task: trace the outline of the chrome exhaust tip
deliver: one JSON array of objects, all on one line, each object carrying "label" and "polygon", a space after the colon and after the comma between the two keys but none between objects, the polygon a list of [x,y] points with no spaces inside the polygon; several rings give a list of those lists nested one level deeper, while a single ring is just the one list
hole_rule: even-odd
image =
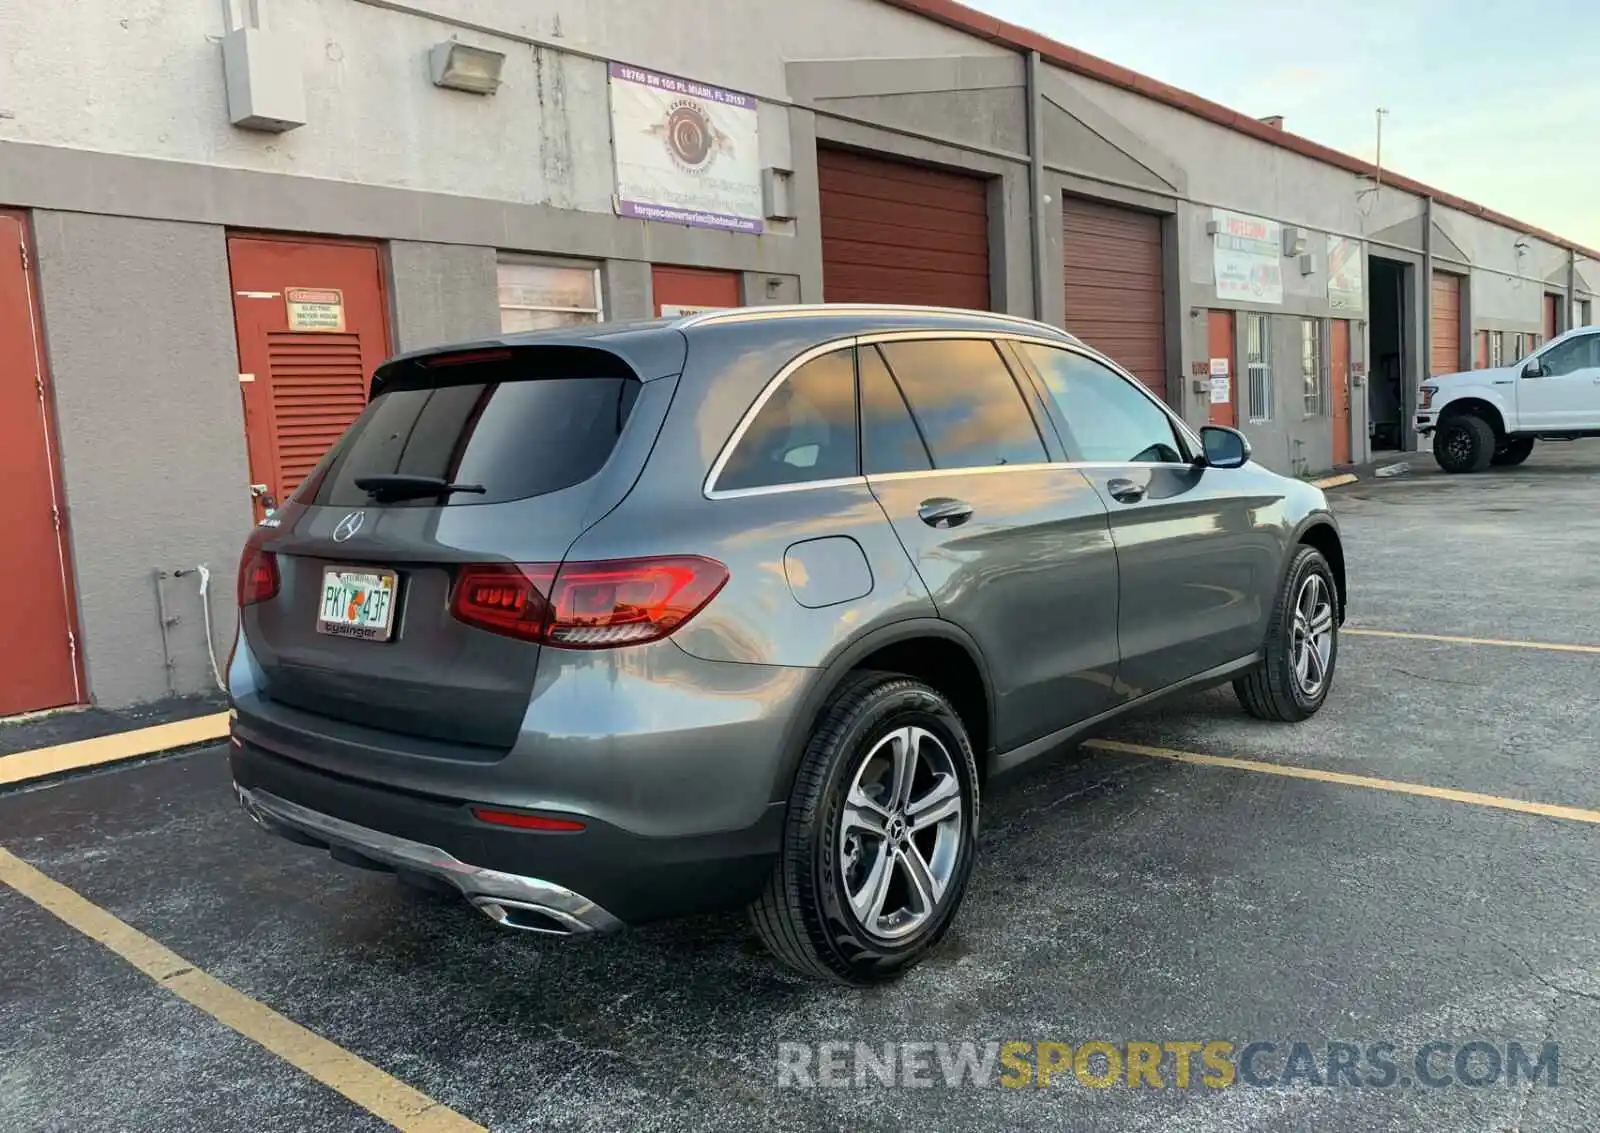
[{"label": "chrome exhaust tip", "polygon": [[472,904],[498,925],[505,928],[556,936],[570,936],[592,932],[592,928],[569,914],[543,905],[487,896],[468,897]]}]

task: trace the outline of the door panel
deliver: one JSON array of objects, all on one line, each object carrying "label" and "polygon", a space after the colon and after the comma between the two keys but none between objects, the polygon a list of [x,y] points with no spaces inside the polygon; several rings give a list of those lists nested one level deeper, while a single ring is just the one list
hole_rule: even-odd
[{"label": "door panel", "polygon": [[1042,346],[1020,346],[1046,396],[1071,460],[1077,460],[1107,509],[1118,562],[1118,701],[1133,699],[1255,652],[1263,640],[1280,557],[1271,528],[1257,523],[1282,496],[1275,477],[1258,469],[1201,469],[1188,462],[1189,444],[1153,397],[1131,379],[1076,351]]},{"label": "door panel", "polygon": [[76,703],[82,699],[74,648],[73,621],[64,530],[65,508],[57,487],[52,449],[53,439],[30,276],[23,260],[23,227],[18,217],[0,213],[0,485],[0,568],[6,579],[0,593],[0,717]]},{"label": "door panel", "polygon": [[824,295],[828,302],[919,303],[986,310],[991,306],[987,179],[848,151],[820,147],[817,151]]},{"label": "door panel", "polygon": [[[377,245],[232,235],[228,245],[240,363],[240,387],[244,408],[251,481],[280,505],[365,407],[370,375],[389,353],[389,332],[380,251]],[[331,298],[338,301],[314,306],[299,302]],[[295,299],[295,322],[291,325],[291,298]]]},{"label": "door panel", "polygon": [[[1229,427],[1237,427],[1237,396],[1238,392],[1234,322],[1234,312],[1226,310],[1210,310],[1208,316],[1209,359],[1226,359],[1228,368],[1227,380],[1228,398],[1225,402],[1210,400],[1209,409],[1209,420],[1211,424]],[[1214,375],[1210,380],[1217,381]]]},{"label": "door panel", "polygon": [[1037,405],[991,342],[973,339],[886,342],[858,351],[863,463],[869,483],[919,573],[940,616],[964,628],[979,643],[996,695],[994,748],[1002,752],[1099,713],[1109,705],[1116,666],[1116,560],[1103,505],[1080,472],[1048,461],[1061,453]]},{"label": "door panel", "polygon": [[1167,395],[1164,274],[1160,217],[1109,204],[1067,197],[1062,200],[1063,246],[1064,326],[1088,344],[1111,357],[1164,400]]},{"label": "door panel", "polygon": [[1461,277],[1443,272],[1435,272],[1432,279],[1431,292],[1432,333],[1430,374],[1437,375],[1461,371],[1460,345]]},{"label": "door panel", "polygon": [[673,316],[740,306],[740,276],[733,272],[656,265],[652,269],[652,289],[655,314]]},{"label": "door panel", "polygon": [[1330,417],[1332,460],[1335,465],[1348,464],[1351,458],[1350,395],[1350,352],[1351,344],[1350,321],[1336,318],[1332,323],[1332,335],[1330,347]]},{"label": "door panel", "polygon": [[[972,470],[869,477],[869,483],[911,557],[941,616],[973,634],[990,670],[995,695],[996,751],[1005,751],[1108,709],[1117,665],[1117,565],[1104,506],[1080,471],[1049,466],[1028,469]],[[926,500],[957,500],[971,508],[971,518],[952,528],[933,527],[918,515]]]},{"label": "door panel", "polygon": [[1518,414],[1524,429],[1558,431],[1592,429],[1600,416],[1600,334],[1573,336],[1544,350],[1538,357],[1545,372],[1542,377],[1532,378],[1519,374],[1516,380]]}]

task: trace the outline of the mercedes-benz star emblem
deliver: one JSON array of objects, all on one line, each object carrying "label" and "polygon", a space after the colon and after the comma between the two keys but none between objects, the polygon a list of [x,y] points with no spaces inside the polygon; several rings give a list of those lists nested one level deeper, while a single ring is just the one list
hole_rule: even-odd
[{"label": "mercedes-benz star emblem", "polygon": [[348,514],[341,519],[334,529],[332,538],[337,542],[344,542],[359,532],[363,525],[365,517],[364,511],[356,511]]}]

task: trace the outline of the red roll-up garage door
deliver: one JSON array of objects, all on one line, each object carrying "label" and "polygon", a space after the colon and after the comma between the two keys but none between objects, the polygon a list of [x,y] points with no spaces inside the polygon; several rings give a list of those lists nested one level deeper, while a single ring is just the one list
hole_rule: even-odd
[{"label": "red roll-up garage door", "polygon": [[1434,375],[1459,372],[1461,368],[1460,349],[1461,325],[1461,277],[1436,271],[1432,277],[1431,296],[1432,329],[1431,334],[1431,362],[1430,373]]},{"label": "red roll-up garage door", "polygon": [[1124,366],[1159,396],[1166,398],[1165,309],[1160,218],[1156,215],[1085,200],[1063,198],[1063,253],[1065,328]]},{"label": "red roll-up garage door", "polygon": [[990,306],[987,185],[985,179],[844,151],[819,148],[818,157],[823,257],[823,288],[826,301],[921,304],[988,310]]}]

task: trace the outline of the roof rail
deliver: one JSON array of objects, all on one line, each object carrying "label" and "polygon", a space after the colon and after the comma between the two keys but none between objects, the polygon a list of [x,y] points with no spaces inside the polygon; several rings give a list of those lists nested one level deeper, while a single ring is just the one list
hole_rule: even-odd
[{"label": "roof rail", "polygon": [[966,319],[980,318],[1013,323],[1032,329],[1041,329],[1076,340],[1075,336],[1060,328],[1033,319],[1002,313],[923,305],[846,303],[821,303],[740,307],[701,312],[681,317],[675,325],[681,329],[718,323],[780,317],[824,316],[831,313],[852,314],[917,314]]}]

